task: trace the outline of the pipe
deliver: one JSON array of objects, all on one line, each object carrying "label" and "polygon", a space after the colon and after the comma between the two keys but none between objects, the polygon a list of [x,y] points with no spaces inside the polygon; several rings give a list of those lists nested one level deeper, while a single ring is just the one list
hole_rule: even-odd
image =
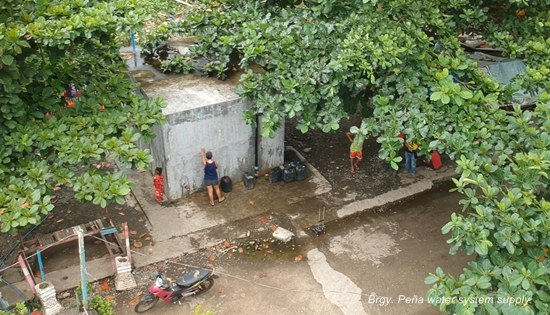
[{"label": "pipe", "polygon": [[36,252],[37,259],[39,264],[39,267],[41,275],[41,280],[42,282],[46,280],[46,276],[45,275],[43,262],[41,253],[40,249],[37,249]]},{"label": "pipe", "polygon": [[259,114],[256,114],[255,117],[256,126],[255,131],[255,152],[254,169],[254,173],[257,178],[259,174],[258,154],[259,155],[259,129]]}]

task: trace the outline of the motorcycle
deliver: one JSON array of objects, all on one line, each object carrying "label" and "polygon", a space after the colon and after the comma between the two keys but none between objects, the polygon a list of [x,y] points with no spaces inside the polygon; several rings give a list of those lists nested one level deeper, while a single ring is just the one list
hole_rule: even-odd
[{"label": "motorcycle", "polygon": [[133,310],[137,313],[143,313],[153,308],[160,299],[166,302],[176,303],[182,298],[206,292],[213,286],[215,277],[214,273],[214,269],[206,268],[199,268],[199,269],[185,273],[183,276],[176,280],[174,285],[163,276],[160,271],[158,271],[154,282],[150,287],[147,293],[142,296],[139,302]]}]

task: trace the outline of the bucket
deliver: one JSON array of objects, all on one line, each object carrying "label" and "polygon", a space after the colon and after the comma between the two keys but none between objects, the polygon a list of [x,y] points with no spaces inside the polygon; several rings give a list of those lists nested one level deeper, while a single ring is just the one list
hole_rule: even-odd
[{"label": "bucket", "polygon": [[232,191],[232,180],[227,176],[223,176],[220,181],[220,188],[224,193],[228,193]]},{"label": "bucket", "polygon": [[307,174],[306,170],[306,166],[302,164],[300,164],[295,166],[296,174],[296,180],[301,181],[305,179]]},{"label": "bucket", "polygon": [[280,165],[279,167],[275,167],[270,169],[269,172],[269,183],[274,183],[282,180],[283,169]]},{"label": "bucket", "polygon": [[249,190],[253,189],[255,186],[255,184],[254,179],[256,178],[247,172],[243,174],[243,182],[246,189]]},{"label": "bucket", "polygon": [[283,171],[283,181],[288,183],[296,180],[296,170],[295,168],[291,166],[287,166]]}]

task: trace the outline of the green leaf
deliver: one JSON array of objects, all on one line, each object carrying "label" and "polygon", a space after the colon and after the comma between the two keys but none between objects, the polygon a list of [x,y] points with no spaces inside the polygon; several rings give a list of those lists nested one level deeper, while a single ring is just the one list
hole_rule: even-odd
[{"label": "green leaf", "polygon": [[537,290],[536,293],[542,301],[546,302],[550,302],[550,294],[542,290]]},{"label": "green leaf", "polygon": [[473,97],[473,93],[469,91],[465,90],[464,90],[462,91],[461,91],[459,95],[460,95],[461,98],[466,99],[471,99]]},{"label": "green leaf", "polygon": [[2,222],[0,232],[5,233],[9,232],[11,228],[10,224],[5,222]]},{"label": "green leaf", "polygon": [[499,313],[495,306],[491,303],[483,303],[481,305],[489,315],[498,315]]},{"label": "green leaf", "polygon": [[483,289],[487,289],[491,287],[491,283],[490,282],[491,278],[487,276],[483,276],[481,277],[480,277],[476,284],[478,288]]},{"label": "green leaf", "polygon": [[7,66],[11,66],[12,65],[14,61],[14,57],[10,55],[5,55],[3,56],[2,57],[2,63]]},{"label": "green leaf", "polygon": [[520,285],[520,284],[523,280],[523,276],[518,274],[514,275],[512,275],[509,280],[510,286],[516,287],[516,286]]},{"label": "green leaf", "polygon": [[453,227],[453,222],[450,222],[446,224],[441,228],[441,232],[444,234],[448,234]]},{"label": "green leaf", "polygon": [[130,187],[126,186],[122,186],[124,187],[119,187],[118,192],[119,195],[124,196],[126,195],[131,191]]},{"label": "green leaf", "polygon": [[441,96],[441,102],[444,104],[448,104],[450,101],[450,97],[448,95],[444,94],[442,95]]},{"label": "green leaf", "polygon": [[18,222],[18,225],[22,227],[26,226],[28,223],[28,219],[25,217],[20,217],[17,222]]},{"label": "green leaf", "polygon": [[40,190],[37,189],[33,191],[31,195],[32,203],[35,203],[39,201],[41,196],[41,194]]},{"label": "green leaf", "polygon": [[528,290],[530,286],[530,284],[528,280],[529,279],[524,278],[521,283],[521,285],[524,290]]},{"label": "green leaf", "polygon": [[440,279],[436,276],[434,275],[430,275],[425,278],[424,283],[430,285],[435,283]]},{"label": "green leaf", "polygon": [[435,92],[431,94],[430,99],[430,100],[435,101],[437,101],[441,99],[444,94],[443,93],[438,91],[439,92]]},{"label": "green leaf", "polygon": [[475,285],[477,281],[477,277],[469,277],[471,278],[467,278],[464,282],[464,285],[473,286]]},{"label": "green leaf", "polygon": [[486,256],[488,252],[488,247],[486,243],[482,241],[480,241],[475,244],[475,252],[482,256]]}]

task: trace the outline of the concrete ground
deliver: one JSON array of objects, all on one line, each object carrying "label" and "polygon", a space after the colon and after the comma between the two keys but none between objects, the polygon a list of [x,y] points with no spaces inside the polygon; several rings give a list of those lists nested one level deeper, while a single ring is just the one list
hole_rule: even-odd
[{"label": "concrete ground", "polygon": [[[318,209],[324,205],[327,209],[325,223],[337,225],[364,213],[369,213],[432,189],[435,183],[442,182],[454,176],[453,168],[448,166],[438,171],[419,169],[419,176],[414,179],[399,175],[401,184],[396,189],[379,187],[380,193],[372,198],[348,201],[344,198],[333,207],[330,203],[332,185],[308,163],[308,178],[301,182],[269,184],[264,176],[256,180],[256,188],[247,191],[240,182],[233,183],[233,191],[226,195],[226,202],[210,207],[205,191],[187,195],[175,204],[158,205],[155,201],[152,185],[152,178],[149,172],[127,171],[128,178],[136,184],[127,202],[146,214],[152,241],[144,246],[134,247],[133,260],[138,268],[200,252],[225,240],[236,239],[253,229],[246,229],[247,222],[257,222],[257,218],[268,217],[271,223],[279,225],[296,233],[298,241],[315,239],[309,229],[318,222]],[[410,258],[394,260],[385,268],[386,262],[368,261],[374,269],[369,269],[377,275],[386,275],[379,283],[364,284],[352,278],[362,271],[350,263],[340,268],[329,267],[335,263],[340,265],[337,243],[332,250],[307,243],[299,252],[305,263],[288,263],[288,258],[274,265],[272,258],[262,262],[253,261],[254,269],[246,264],[216,266],[221,275],[214,289],[190,303],[206,304],[216,310],[216,314],[251,314],[261,312],[267,314],[357,314],[382,312],[389,309],[373,307],[368,301],[369,294],[397,296],[397,291],[390,293],[391,288],[406,288],[402,285],[408,274],[403,272],[403,260],[408,267]],[[366,230],[355,232],[355,236],[335,235],[335,239],[358,238],[368,237],[372,234],[386,240],[384,235],[391,235],[406,247],[414,245],[416,254],[437,252],[438,257],[431,258],[437,264],[427,270],[431,271],[445,259],[447,250],[444,243],[436,250],[421,247],[422,243],[415,243],[413,236],[399,235],[395,231],[399,224],[410,224],[416,220],[414,215],[393,218],[403,222],[394,224],[382,217],[378,219]],[[68,268],[48,274],[48,278],[55,286],[58,292],[77,287],[79,280],[79,268]],[[99,280],[113,274],[112,265],[106,261],[88,263],[89,279]],[[272,279],[277,288],[260,294],[263,288],[244,284],[242,280],[229,275],[247,275],[246,279]],[[362,298],[343,299],[330,293],[334,282],[341,283],[355,295]],[[422,280],[427,273],[423,271],[416,279],[405,281],[416,289],[423,288],[415,294],[425,294],[425,289]],[[129,301],[116,299],[119,305],[118,314],[131,313]],[[150,283],[149,276],[137,281],[141,291]],[[438,229],[448,220],[448,213],[431,228]],[[216,292],[214,305],[206,301],[212,292]],[[20,282],[15,285],[29,293],[25,282]],[[429,212],[424,211],[426,221],[434,219]],[[356,251],[358,245],[350,245],[345,251]],[[367,239],[365,247],[378,247],[377,243],[370,243]],[[149,314],[160,314],[166,311],[159,307],[158,312],[152,310]],[[257,299],[274,299],[267,305]],[[350,260],[357,260],[360,254],[352,254]],[[327,257],[337,258],[335,262],[327,263]],[[408,252],[400,250],[401,257]],[[243,312],[243,305],[247,305],[247,311]],[[189,314],[179,311],[173,314]],[[266,263],[271,268],[262,268]]]},{"label": "concrete ground", "polygon": [[[269,241],[271,230],[265,229],[264,216],[253,217],[214,228],[203,234],[207,237],[214,235],[225,235],[232,244],[237,244],[238,250],[219,255],[219,250],[200,249],[196,252],[135,272],[139,288],[116,295],[118,315],[131,315],[137,298],[151,283],[151,277],[157,267],[162,269],[167,276],[177,277],[190,265],[213,264],[219,277],[215,281],[213,289],[201,295],[184,299],[181,304],[159,302],[148,314],[192,314],[194,308],[199,305],[217,315],[226,314],[263,314],[267,315],[294,314],[344,314],[348,315],[373,314],[440,314],[424,299],[428,286],[423,283],[425,277],[438,266],[456,275],[469,259],[462,255],[452,256],[448,254],[447,236],[440,234],[440,228],[449,218],[450,213],[459,210],[457,203],[460,195],[448,193],[449,185],[443,185],[380,211],[367,211],[326,223],[326,234],[318,237],[311,234],[308,230],[296,229],[297,238],[285,244]],[[286,214],[271,214],[268,220],[286,225],[291,224],[291,219],[285,220]],[[267,239],[268,247],[262,246],[261,250],[247,249],[246,243]],[[238,234],[239,243],[230,237]],[[218,256],[214,261],[210,255],[217,252]]]},{"label": "concrete ground", "polygon": [[[254,190],[247,190],[241,182],[234,183],[232,192],[226,195],[227,199],[224,203],[210,207],[205,191],[184,196],[177,204],[162,206],[155,202],[150,172],[127,171],[130,180],[136,184],[132,192],[138,207],[143,210],[149,221],[151,234],[154,241],[154,246],[145,246],[138,251],[148,256],[134,255],[135,267],[141,267],[160,261],[176,257],[184,253],[190,253],[218,242],[229,235],[219,235],[205,238],[206,231],[217,226],[229,225],[238,221],[271,213],[284,213],[291,218],[292,225],[291,229],[307,229],[318,222],[318,209],[328,203],[322,197],[333,189],[326,179],[311,164],[307,163],[309,176],[304,181],[288,183],[281,182],[269,184],[266,177],[257,178]],[[331,209],[328,204],[325,221],[328,222],[399,201],[431,189],[436,183],[450,179],[454,175],[454,171],[450,166],[438,171],[422,170],[423,174],[417,181],[404,176],[405,185],[372,198],[354,201],[339,208]]]}]

